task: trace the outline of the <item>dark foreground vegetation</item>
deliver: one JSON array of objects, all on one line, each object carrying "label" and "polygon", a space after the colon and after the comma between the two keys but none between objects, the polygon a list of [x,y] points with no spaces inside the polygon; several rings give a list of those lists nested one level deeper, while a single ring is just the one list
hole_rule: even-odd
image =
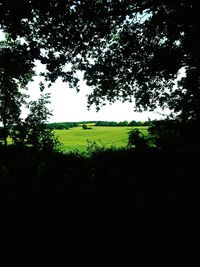
[{"label": "dark foreground vegetation", "polygon": [[138,142],[138,136],[134,139],[129,139],[130,143],[127,149],[120,150],[114,149],[107,149],[93,145],[91,145],[88,151],[88,155],[83,155],[79,153],[71,153],[65,154],[53,151],[40,151],[32,147],[1,146],[0,149],[0,191],[0,195],[2,199],[17,200],[32,200],[36,199],[45,200],[61,200],[63,204],[73,198],[82,202],[86,196],[90,196],[91,204],[98,200],[104,201],[109,199],[117,203],[117,201],[126,202],[133,207],[146,208],[183,208],[189,206],[196,201],[198,195],[197,180],[199,147],[197,126],[187,125],[188,127],[178,125],[173,122],[167,122],[164,124],[157,121],[157,125],[151,128],[152,133],[151,138],[154,138],[155,146],[144,146],[144,142]]}]

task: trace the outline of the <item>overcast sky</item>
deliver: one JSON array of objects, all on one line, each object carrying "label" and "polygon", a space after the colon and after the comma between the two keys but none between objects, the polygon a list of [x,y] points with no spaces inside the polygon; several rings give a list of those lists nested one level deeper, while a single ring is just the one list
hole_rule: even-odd
[{"label": "overcast sky", "polygon": [[[83,79],[80,83],[80,92],[77,93],[75,89],[69,88],[68,84],[62,82],[60,78],[49,88],[45,88],[44,93],[51,92],[51,103],[48,107],[53,111],[53,115],[49,121],[52,122],[79,121],[107,120],[110,121],[122,121],[126,120],[129,121],[133,120],[140,121],[144,121],[150,119],[158,119],[162,116],[156,112],[134,112],[134,107],[133,103],[123,103],[119,101],[111,105],[108,103],[100,109],[97,113],[94,105],[88,111],[87,104],[87,95],[93,90],[84,83]],[[30,99],[37,99],[40,95],[39,85],[40,79],[39,77],[35,77],[33,82],[30,82],[28,86],[28,94],[30,95]],[[23,110],[23,117],[27,113]],[[38,65],[37,69],[40,70],[40,66]]]},{"label": "overcast sky", "polygon": [[[85,81],[81,81],[80,86],[80,91],[78,94],[75,89],[71,89],[67,84],[64,84],[60,79],[49,89],[45,89],[44,92],[51,92],[51,105],[48,107],[53,111],[53,115],[49,121],[52,122],[79,121],[105,120],[112,121],[122,121],[126,120],[129,121],[133,120],[140,121],[144,121],[150,119],[158,119],[162,117],[156,112],[146,112],[138,113],[134,112],[134,108],[133,103],[125,103],[117,102],[111,105],[109,103],[102,107],[100,111],[96,113],[96,109],[93,105],[89,111],[87,108],[87,99],[86,95],[90,93],[92,89],[85,85]],[[40,95],[39,84],[40,78],[36,76],[33,81],[28,84],[28,89],[27,93],[30,95],[30,99],[36,100]],[[36,68],[38,72],[41,70],[41,65],[37,64]],[[27,112],[23,108],[22,114],[23,118]],[[3,36],[2,32],[0,30],[0,40],[2,40]]]}]

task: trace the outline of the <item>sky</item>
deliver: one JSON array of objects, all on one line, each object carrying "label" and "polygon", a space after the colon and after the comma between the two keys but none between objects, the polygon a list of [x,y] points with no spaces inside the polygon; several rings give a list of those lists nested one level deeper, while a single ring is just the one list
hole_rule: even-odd
[{"label": "sky", "polygon": [[[78,94],[75,89],[71,89],[67,84],[58,79],[52,86],[51,88],[45,88],[44,93],[51,92],[51,103],[48,108],[52,111],[53,116],[49,120],[49,122],[57,122],[80,121],[97,121],[101,120],[110,121],[131,121],[133,120],[138,121],[142,121],[158,119],[164,118],[159,113],[155,112],[134,112],[134,107],[133,103],[123,103],[118,101],[111,105],[108,103],[100,109],[97,113],[94,105],[88,111],[87,104],[87,95],[91,92],[91,88],[87,86],[83,79],[80,83],[80,91]],[[36,76],[33,81],[28,83],[28,91],[25,92],[30,95],[30,100],[35,100],[39,98],[40,94],[39,86],[40,78]],[[36,71],[38,72],[42,70],[42,66],[38,63],[36,63]],[[22,108],[22,117],[26,117],[28,111],[24,108]],[[0,40],[4,38],[2,31],[0,31]]]},{"label": "sky", "polygon": [[[86,85],[85,81],[81,80],[80,85],[80,92],[78,92],[74,89],[69,88],[68,84],[61,81],[59,78],[50,88],[45,88],[44,93],[51,93],[51,104],[48,106],[50,110],[52,110],[53,116],[49,120],[49,122],[57,122],[80,121],[97,121],[101,120],[108,121],[133,121],[131,120],[140,121],[145,121],[149,119],[159,119],[163,117],[156,112],[134,112],[134,107],[133,103],[123,103],[119,101],[113,104],[106,103],[106,105],[101,108],[100,111],[96,112],[96,107],[93,105],[88,111],[87,104],[87,95],[93,90]],[[28,84],[28,91],[26,91],[30,96],[30,100],[36,100],[40,95],[39,85],[40,79],[39,77],[35,77],[33,81]],[[26,112],[27,111],[23,110],[23,116],[26,116]]]}]

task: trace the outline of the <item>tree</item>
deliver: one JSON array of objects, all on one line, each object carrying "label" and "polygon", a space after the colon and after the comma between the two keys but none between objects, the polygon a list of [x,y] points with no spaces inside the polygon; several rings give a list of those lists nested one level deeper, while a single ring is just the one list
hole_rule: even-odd
[{"label": "tree", "polygon": [[[199,34],[200,22],[198,18],[198,4],[196,0],[140,0],[136,1],[130,0],[94,0],[82,1],[49,0],[37,1],[23,0],[15,5],[12,0],[1,1],[0,10],[0,24],[3,29],[10,34],[13,40],[22,38],[25,42],[21,44],[29,51],[27,56],[33,59],[38,59],[48,67],[45,76],[50,82],[54,82],[59,75],[72,86],[78,87],[78,80],[75,74],[79,70],[84,71],[84,77],[89,85],[93,87],[93,91],[88,99],[89,105],[96,104],[98,108],[106,99],[113,103],[116,99],[131,101],[134,96],[136,110],[152,110],[159,106],[163,108],[168,107],[183,120],[200,120],[200,92],[199,88],[200,68],[200,54],[199,49],[200,41]],[[180,71],[186,72],[184,76],[176,83]],[[63,67],[70,62],[71,70],[66,72]]]},{"label": "tree", "polygon": [[41,94],[40,98],[36,101],[31,101],[28,105],[30,111],[28,115],[23,122],[22,119],[14,128],[12,132],[12,138],[15,145],[26,146],[31,146],[40,151],[53,151],[57,149],[59,145],[59,141],[55,136],[52,129],[48,128],[47,122],[48,118],[52,115],[50,111],[47,106],[50,102],[49,97],[50,99],[50,94]]},{"label": "tree", "polygon": [[140,122],[134,121],[134,120],[130,122],[129,125],[130,126],[140,126]]},{"label": "tree", "polygon": [[29,82],[34,74],[32,67],[33,65],[29,62],[27,56],[24,62],[23,60],[24,52],[18,42],[12,41],[7,34],[6,39],[0,42],[0,92],[0,121],[3,125],[0,135],[0,140],[1,138],[6,146],[7,144],[7,139],[10,133],[13,126],[19,123],[20,119],[21,109],[21,105],[25,103],[27,95],[22,93],[20,90],[22,88],[26,88],[27,83]]},{"label": "tree", "polygon": [[133,129],[129,132],[128,143],[128,147],[132,147],[136,148],[143,149],[148,147],[148,141],[146,137],[145,139],[145,136],[137,129]]},{"label": "tree", "polygon": [[118,125],[119,126],[128,126],[128,121],[121,121],[123,122],[119,122]]},{"label": "tree", "polygon": [[58,140],[55,137],[52,130],[48,129],[47,124],[46,126],[47,121],[52,114],[50,110],[49,110],[47,106],[50,102],[49,100],[50,96],[49,94],[41,94],[40,98],[36,101],[31,101],[29,104],[30,113],[29,114],[25,120],[25,124],[28,131],[27,138],[27,144],[31,145],[37,149],[40,150],[54,150],[58,144]]},{"label": "tree", "polygon": [[190,153],[191,149],[195,149],[197,152],[200,146],[199,137],[199,125],[197,125],[197,122],[192,121],[188,123],[166,119],[167,120],[154,121],[150,127],[148,128],[149,138],[150,138],[152,143],[158,148],[164,150],[178,151],[179,153],[183,151],[187,151],[187,153]]},{"label": "tree", "polygon": [[20,114],[21,113],[20,109],[22,96],[18,91],[18,85],[9,77],[3,77],[1,84],[0,91],[0,121],[2,122],[3,126],[0,138],[2,138],[4,145],[7,145],[7,139],[10,133],[10,131],[14,124],[18,123]]},{"label": "tree", "polygon": [[91,127],[84,123],[82,125],[82,129],[85,130],[93,129]]}]

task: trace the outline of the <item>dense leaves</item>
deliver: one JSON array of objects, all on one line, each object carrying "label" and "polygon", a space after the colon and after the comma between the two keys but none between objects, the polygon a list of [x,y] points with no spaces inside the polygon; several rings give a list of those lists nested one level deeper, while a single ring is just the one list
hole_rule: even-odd
[{"label": "dense leaves", "polygon": [[137,149],[142,149],[147,148],[148,144],[147,138],[145,138],[145,136],[137,129],[132,129],[129,133],[128,143],[128,147],[133,147]]},{"label": "dense leaves", "polygon": [[21,106],[26,103],[27,94],[22,93],[21,88],[25,89],[27,84],[31,80],[34,74],[32,58],[29,57],[29,53],[23,45],[21,45],[19,41],[14,41],[7,35],[4,40],[0,41],[0,121],[4,127],[1,129],[0,140],[2,139],[5,145],[7,145],[7,139],[11,132],[13,125],[18,124],[20,120],[21,110]]},{"label": "dense leaves", "polygon": [[1,81],[0,92],[0,122],[2,122],[3,126],[1,130],[0,136],[0,140],[2,139],[5,145],[7,144],[7,139],[9,135],[13,125],[19,122],[19,118],[21,113],[20,107],[23,99],[23,95],[18,91],[18,86],[14,81],[14,80],[9,77],[8,77],[3,76]]},{"label": "dense leaves", "polygon": [[32,101],[28,104],[29,108],[29,113],[25,120],[20,120],[13,128],[11,135],[14,144],[18,146],[24,147],[26,145],[31,146],[35,149],[39,151],[54,151],[58,148],[60,144],[58,140],[54,135],[52,129],[48,128],[46,124],[48,119],[51,115],[51,113],[47,106],[51,102],[49,101],[50,95],[48,94],[44,95],[41,95],[37,101]]},{"label": "dense leaves", "polygon": [[[200,54],[199,50],[200,40],[199,36],[200,24],[198,17],[198,3],[194,0],[140,0],[136,1],[130,0],[94,0],[81,1],[65,0],[45,0],[41,1],[31,0],[24,0],[15,3],[10,0],[0,1],[0,24],[3,30],[9,33],[13,40],[21,40],[21,46],[24,50],[23,55],[32,60],[39,59],[47,68],[46,79],[53,83],[60,76],[65,81],[78,89],[78,79],[76,75],[78,70],[84,71],[84,77],[89,85],[94,89],[88,100],[89,105],[96,104],[98,108],[106,99],[112,102],[118,99],[132,101],[134,95],[136,109],[153,109],[158,106],[169,107],[184,120],[199,119],[199,102],[200,98],[199,87],[199,79],[200,71],[199,64]],[[179,73],[185,73],[183,78],[178,77]],[[180,81],[177,83],[177,76]]]}]

